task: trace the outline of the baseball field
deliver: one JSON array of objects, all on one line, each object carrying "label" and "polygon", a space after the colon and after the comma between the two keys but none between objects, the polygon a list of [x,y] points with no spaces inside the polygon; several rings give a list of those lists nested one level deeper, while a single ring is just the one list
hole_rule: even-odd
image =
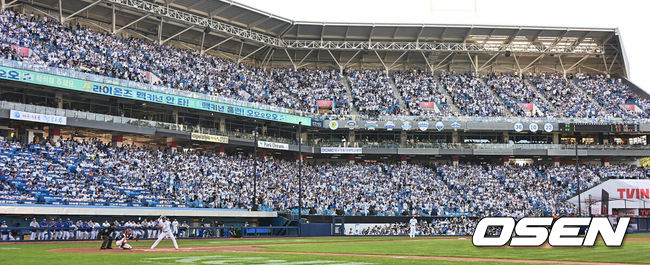
[{"label": "baseball field", "polygon": [[149,250],[152,241],[131,242],[135,249],[129,250],[120,250],[115,247],[111,250],[99,250],[99,242],[31,243],[0,243],[0,264],[46,264],[50,265],[63,264],[67,265],[74,264],[524,264],[529,263],[540,264],[613,264],[628,263],[635,264],[650,263],[650,235],[628,235],[622,247],[616,248],[609,248],[599,241],[595,247],[581,248],[552,248],[548,247],[532,248],[478,248],[473,246],[469,237],[452,238],[426,237],[411,239],[407,237],[344,237],[308,238],[241,239],[179,240],[180,250],[175,250],[167,240],[154,250]]}]

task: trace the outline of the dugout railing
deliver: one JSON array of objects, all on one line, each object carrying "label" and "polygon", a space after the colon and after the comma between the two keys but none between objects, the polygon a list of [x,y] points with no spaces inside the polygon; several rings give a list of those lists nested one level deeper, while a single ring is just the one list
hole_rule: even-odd
[{"label": "dugout railing", "polygon": [[[207,239],[230,238],[278,237],[298,236],[298,226],[265,226],[263,227],[180,227],[173,232],[177,239]],[[0,229],[0,242],[15,241],[88,241],[99,240],[100,229],[49,228],[13,227],[4,227]],[[115,229],[116,231],[112,236],[114,237],[127,229],[131,231],[136,240],[150,240],[157,239],[161,229],[149,228],[139,228],[121,227]]]}]

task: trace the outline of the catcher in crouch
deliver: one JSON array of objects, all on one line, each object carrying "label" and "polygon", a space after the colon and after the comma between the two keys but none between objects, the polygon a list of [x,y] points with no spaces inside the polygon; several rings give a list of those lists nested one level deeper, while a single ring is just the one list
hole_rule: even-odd
[{"label": "catcher in crouch", "polygon": [[121,249],[126,250],[130,250],[133,248],[132,247],[129,243],[128,245],[128,240],[135,239],[133,238],[131,230],[128,229],[121,233],[116,237],[116,246],[120,247],[118,248]]}]

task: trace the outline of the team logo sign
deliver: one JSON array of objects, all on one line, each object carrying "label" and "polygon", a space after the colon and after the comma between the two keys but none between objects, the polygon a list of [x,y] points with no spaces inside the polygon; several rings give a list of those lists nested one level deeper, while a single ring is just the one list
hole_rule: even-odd
[{"label": "team logo sign", "polygon": [[385,126],[388,131],[392,131],[395,127],[395,124],[391,121],[387,121],[385,124]]},{"label": "team logo sign", "polygon": [[375,121],[367,121],[366,124],[367,129],[370,130],[375,130],[377,126],[377,122]]},{"label": "team logo sign", "polygon": [[401,128],[404,130],[410,130],[411,128],[411,126],[410,122],[403,122]]},{"label": "team logo sign", "polygon": [[546,123],[544,126],[544,131],[548,132],[552,132],[554,128],[552,124],[550,123]]},{"label": "team logo sign", "polygon": [[523,131],[524,127],[525,126],[521,123],[515,123],[514,125],[514,129],[516,132],[520,132]]},{"label": "team logo sign", "polygon": [[425,121],[423,121],[418,123],[418,128],[422,131],[426,131],[428,129],[429,123]]},{"label": "team logo sign", "polygon": [[338,129],[339,125],[337,121],[333,120],[332,119],[329,123],[329,127],[331,130],[335,130]]},{"label": "team logo sign", "polygon": [[457,122],[455,122],[451,124],[451,128],[455,129],[456,130],[460,128],[460,124]]},{"label": "team logo sign", "polygon": [[357,127],[357,123],[358,122],[354,121],[350,120],[352,121],[348,121],[345,126],[347,128],[351,129],[351,130]]},{"label": "team logo sign", "polygon": [[536,123],[532,123],[530,124],[529,125],[529,130],[534,133],[538,131],[538,129],[539,129],[537,124]]},{"label": "team logo sign", "polygon": [[439,121],[440,122],[437,122],[435,126],[438,131],[442,131],[444,129],[444,125],[443,123]]}]

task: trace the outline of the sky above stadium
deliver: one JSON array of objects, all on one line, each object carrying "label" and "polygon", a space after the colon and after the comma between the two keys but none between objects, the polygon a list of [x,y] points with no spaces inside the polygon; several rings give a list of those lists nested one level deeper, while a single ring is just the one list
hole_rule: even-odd
[{"label": "sky above stadium", "polygon": [[332,0],[320,1],[298,0],[236,0],[241,3],[273,14],[297,21],[392,23],[482,24],[489,25],[553,26],[566,27],[596,27],[619,28],[628,62],[630,79],[650,94],[650,52],[644,51],[650,40],[647,29],[650,24],[650,1],[634,0],[607,1],[601,0],[553,0],[537,1],[493,0],[455,0],[451,1],[427,0]]}]

